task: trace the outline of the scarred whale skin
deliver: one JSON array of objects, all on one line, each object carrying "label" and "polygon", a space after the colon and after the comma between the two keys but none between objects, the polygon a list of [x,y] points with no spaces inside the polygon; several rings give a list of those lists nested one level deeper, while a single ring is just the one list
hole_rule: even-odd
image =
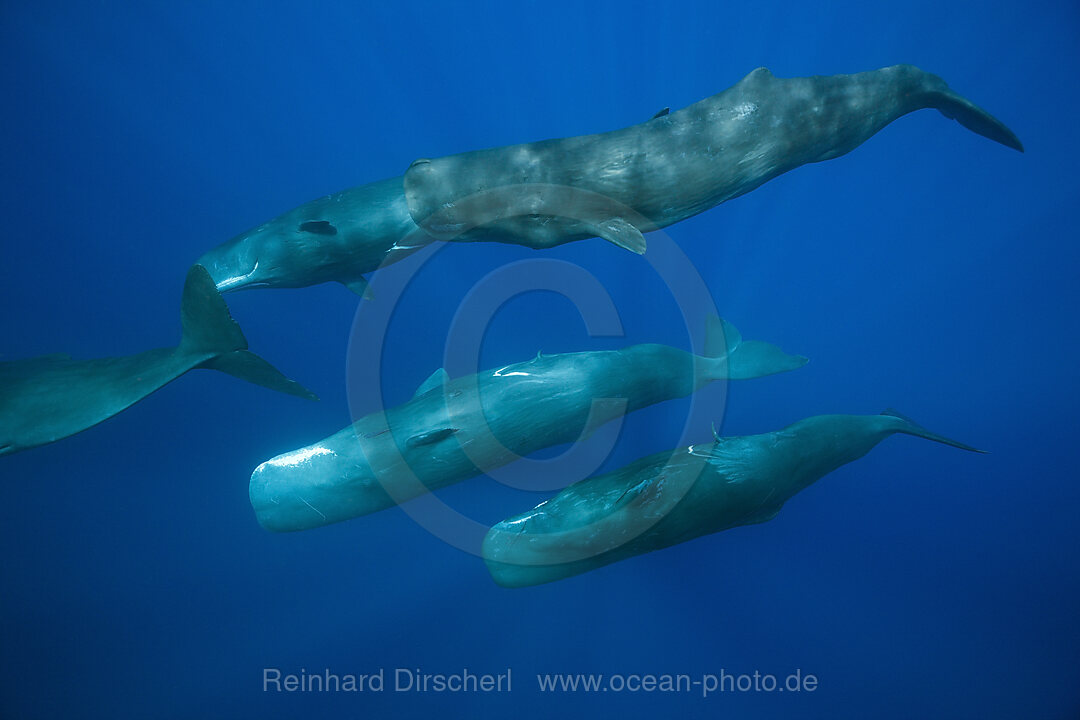
[{"label": "scarred whale skin", "polygon": [[931,432],[889,409],[878,416],[830,415],[807,418],[777,432],[744,437],[716,438],[716,442],[663,452],[639,460],[620,469],[570,485],[553,498],[524,513],[502,521],[490,530],[483,543],[483,557],[495,582],[504,587],[523,587],[563,579],[632,557],[734,527],[765,522],[775,517],[787,500],[832,471],[865,455],[882,440],[895,433],[907,433],[971,451],[980,451]]},{"label": "scarred whale skin", "polygon": [[[264,462],[253,472],[248,492],[259,523],[271,531],[304,530],[371,513],[508,463],[543,448],[574,441],[603,423],[639,408],[689,394],[712,380],[752,378],[795,369],[807,362],[804,357],[787,355],[769,343],[743,340],[731,325],[713,317],[707,332],[705,357],[657,344],[636,345],[620,350],[537,356],[532,360],[452,380],[440,369],[419,388],[413,399],[399,406],[367,416],[329,438]],[[621,399],[626,402],[606,402],[593,399]]]},{"label": "scarred whale skin", "polygon": [[216,369],[273,389],[311,399],[316,397],[297,383],[286,378],[259,356],[247,351],[247,342],[205,269],[197,265],[189,271],[184,287],[181,313],[183,332],[181,343],[175,348],[149,350],[132,356],[76,361],[64,354],[0,363],[0,455],[49,443],[89,428],[117,414],[193,368]]},{"label": "scarred whale skin", "polygon": [[438,239],[460,241],[501,241],[541,249],[597,235],[640,254],[646,248],[642,234],[683,220],[754,189],[778,175],[805,164],[831,159],[849,152],[897,118],[922,108],[935,108],[975,132],[1017,150],[1024,149],[1016,136],[997,119],[951,90],[941,78],[909,65],[899,65],[859,74],[782,79],[759,67],[730,89],[669,114],[663,111],[647,122],[611,132],[500,147],[414,162],[404,176],[405,197],[414,222]]},{"label": "scarred whale skin", "polygon": [[220,292],[262,287],[303,287],[330,281],[340,282],[359,295],[365,295],[367,283],[364,275],[383,265],[395,262],[431,242],[432,238],[413,223],[407,209],[400,176],[353,188],[311,201],[237,236],[204,254],[198,262],[207,268]]}]

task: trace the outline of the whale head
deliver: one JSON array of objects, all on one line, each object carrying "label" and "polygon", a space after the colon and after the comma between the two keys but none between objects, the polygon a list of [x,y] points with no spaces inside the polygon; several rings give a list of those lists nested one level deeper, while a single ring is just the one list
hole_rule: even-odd
[{"label": "whale head", "polygon": [[223,292],[253,287],[267,286],[270,284],[259,272],[261,264],[257,249],[245,236],[240,236],[220,245],[201,256],[198,263],[204,266],[210,274],[219,292]]},{"label": "whale head", "polygon": [[[368,464],[345,452],[339,452],[337,435],[325,441],[282,454],[260,464],[251,475],[249,486],[249,499],[259,524],[267,530],[283,532],[315,528],[386,508],[393,504]],[[349,438],[353,430],[348,429],[339,434]],[[345,485],[330,478],[346,478]]]},{"label": "whale head", "polygon": [[291,257],[290,246],[295,244],[295,227],[290,228],[281,218],[276,218],[237,236],[204,254],[199,261],[209,272],[219,292],[223,292],[262,287],[296,287],[295,271],[299,269],[295,258]]},{"label": "whale head", "polygon": [[320,223],[294,218],[291,212],[239,235],[204,254],[198,262],[207,269],[220,292],[263,287],[300,287],[312,284],[313,276],[318,275],[320,268],[311,265],[320,255],[312,249],[333,238],[333,226],[326,222]]},{"label": "whale head", "polygon": [[205,253],[199,261],[208,270],[220,292],[260,287],[296,288],[337,280],[361,295],[367,285],[362,275],[407,255],[432,241],[413,223],[407,207],[399,178],[391,178],[316,199],[249,230]]}]

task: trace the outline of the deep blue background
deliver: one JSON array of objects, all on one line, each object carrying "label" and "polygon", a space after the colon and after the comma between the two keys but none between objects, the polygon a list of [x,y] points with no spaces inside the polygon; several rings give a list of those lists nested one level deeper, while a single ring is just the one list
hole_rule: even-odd
[{"label": "deep blue background", "polygon": [[[324,397],[310,404],[208,372],[194,372],[97,429],[0,461],[0,717],[372,717],[589,714],[844,717],[1075,717],[1080,708],[1080,541],[1076,455],[1078,257],[1075,222],[1080,9],[1073,3],[909,3],[626,3],[305,3],[3,4],[0,13],[3,261],[0,265],[0,360],[66,350],[79,358],[123,354],[177,342],[179,292],[186,267],[205,250],[312,197],[400,173],[417,157],[623,127],[721,91],[761,64],[782,76],[854,72],[907,61],[934,72],[1010,125],[1027,145],[1026,156],[994,144],[927,110],[901,119],[846,157],[798,170],[669,230],[706,278],[721,311],[745,332],[813,358],[799,373],[732,386],[724,415],[721,388],[706,390],[727,435],[765,432],[812,414],[899,408],[931,428],[993,451],[979,457],[908,437],[895,438],[796,497],[772,523],[723,533],[549,586],[512,592],[495,587],[479,559],[439,542],[398,509],[312,532],[275,537],[257,526],[247,500],[247,476],[261,460],[328,435],[349,422],[344,363],[357,299],[338,285],[229,296],[253,348]],[[571,304],[547,292],[518,297],[494,318],[482,352],[484,367],[551,353],[653,341],[688,344],[670,293],[642,259],[594,239],[546,253],[584,266],[606,285],[623,317],[625,339],[590,339]],[[521,247],[475,244],[440,251],[400,305],[383,352],[387,402],[401,402],[443,359],[442,339],[463,296],[489,269],[537,254]],[[814,672],[821,684],[813,695],[539,695],[536,672],[720,672]],[[403,666],[435,672],[515,670],[512,695],[280,695],[261,692],[262,667],[359,672]],[[611,464],[674,445],[686,413],[677,401],[631,417]],[[479,477],[441,493],[448,504],[490,523],[541,499]]]}]

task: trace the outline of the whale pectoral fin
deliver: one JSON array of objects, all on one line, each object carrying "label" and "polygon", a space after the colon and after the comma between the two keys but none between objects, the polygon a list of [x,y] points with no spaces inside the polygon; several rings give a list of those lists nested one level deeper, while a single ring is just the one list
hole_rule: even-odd
[{"label": "whale pectoral fin", "polygon": [[434,389],[443,387],[449,380],[448,374],[444,368],[439,368],[418,387],[413,397],[418,397]]},{"label": "whale pectoral fin", "polygon": [[341,280],[342,284],[351,291],[362,298],[368,300],[372,300],[374,296],[368,281],[363,276],[359,276],[352,280]]},{"label": "whale pectoral fin", "polygon": [[779,513],[782,508],[782,504],[777,507],[772,507],[765,510],[758,510],[747,518],[743,524],[747,525],[754,524],[759,524],[767,522],[775,518]]},{"label": "whale pectoral fin", "polygon": [[646,252],[646,241],[640,230],[624,219],[619,217],[613,217],[594,223],[588,224],[588,229],[600,237],[620,247],[640,255]]},{"label": "whale pectoral fin", "polygon": [[653,115],[651,119],[656,119],[668,115],[670,112],[670,107],[665,107]]},{"label": "whale pectoral fin", "polygon": [[445,427],[424,433],[412,436],[406,441],[406,446],[411,449],[419,446],[433,444],[437,443],[458,432],[459,428]]}]

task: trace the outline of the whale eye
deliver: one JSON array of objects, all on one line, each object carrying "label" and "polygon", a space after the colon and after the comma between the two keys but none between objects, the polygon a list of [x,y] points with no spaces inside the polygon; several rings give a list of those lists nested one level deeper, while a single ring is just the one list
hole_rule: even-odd
[{"label": "whale eye", "polygon": [[337,235],[337,229],[330,222],[323,220],[311,221],[304,222],[299,225],[299,231],[322,235]]}]

